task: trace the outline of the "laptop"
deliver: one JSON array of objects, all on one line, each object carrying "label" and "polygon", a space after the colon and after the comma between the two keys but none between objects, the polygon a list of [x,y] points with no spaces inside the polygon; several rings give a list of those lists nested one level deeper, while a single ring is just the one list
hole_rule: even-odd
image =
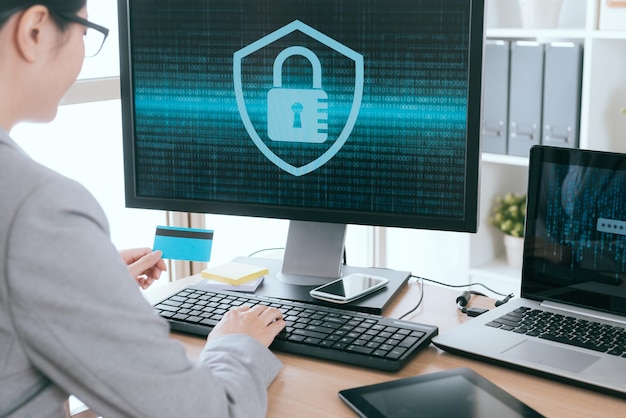
[{"label": "laptop", "polygon": [[529,163],[529,176],[521,288],[521,296],[445,332],[431,340],[437,347],[450,352],[499,363],[515,368],[622,396],[626,393],[626,154],[539,146],[531,148]]}]

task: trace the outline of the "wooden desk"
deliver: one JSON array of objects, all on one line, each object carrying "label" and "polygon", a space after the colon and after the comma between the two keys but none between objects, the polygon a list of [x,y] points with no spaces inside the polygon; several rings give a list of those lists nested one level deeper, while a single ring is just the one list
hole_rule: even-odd
[{"label": "wooden desk", "polygon": [[[543,378],[447,353],[431,345],[419,354],[401,371],[394,373],[381,372],[278,352],[277,355],[284,364],[284,368],[269,388],[269,400],[268,417],[353,417],[357,416],[337,397],[338,390],[460,367],[469,367],[546,416],[551,417],[611,417],[626,416],[626,400]],[[467,320],[472,320],[457,310],[455,300],[460,292],[426,284],[422,306],[407,320],[437,325],[441,332]],[[397,317],[411,309],[420,297],[419,284],[409,282],[396,300],[385,312],[386,316]],[[145,294],[149,301],[154,302],[184,287],[200,280],[197,275],[168,285],[148,290]],[[197,358],[204,345],[204,338],[172,333],[172,337],[182,342],[191,357]],[[471,306],[493,308],[493,300],[474,296]]]}]

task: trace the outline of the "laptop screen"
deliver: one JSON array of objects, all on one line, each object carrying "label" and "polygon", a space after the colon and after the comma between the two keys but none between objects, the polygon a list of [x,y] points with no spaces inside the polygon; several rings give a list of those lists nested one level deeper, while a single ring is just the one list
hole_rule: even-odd
[{"label": "laptop screen", "polygon": [[537,146],[530,151],[529,178],[523,271],[522,276],[522,297],[539,300],[550,300],[626,316],[626,155],[594,151]]}]

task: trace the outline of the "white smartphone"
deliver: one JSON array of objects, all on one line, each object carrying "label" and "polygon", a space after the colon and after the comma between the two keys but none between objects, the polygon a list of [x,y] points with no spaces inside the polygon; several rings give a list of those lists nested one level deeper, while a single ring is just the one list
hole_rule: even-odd
[{"label": "white smartphone", "polygon": [[365,274],[353,273],[331,282],[320,286],[310,291],[310,295],[314,298],[330,302],[343,304],[355,300],[382,288],[387,285],[388,279],[382,277]]}]

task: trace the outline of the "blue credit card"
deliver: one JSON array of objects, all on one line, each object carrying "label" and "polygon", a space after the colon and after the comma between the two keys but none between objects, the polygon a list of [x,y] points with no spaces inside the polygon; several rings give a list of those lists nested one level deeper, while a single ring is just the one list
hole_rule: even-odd
[{"label": "blue credit card", "polygon": [[213,231],[201,229],[163,226],[157,226],[154,241],[153,250],[161,250],[163,253],[162,257],[168,259],[184,260],[191,261],[206,262],[210,260],[213,236]]}]

